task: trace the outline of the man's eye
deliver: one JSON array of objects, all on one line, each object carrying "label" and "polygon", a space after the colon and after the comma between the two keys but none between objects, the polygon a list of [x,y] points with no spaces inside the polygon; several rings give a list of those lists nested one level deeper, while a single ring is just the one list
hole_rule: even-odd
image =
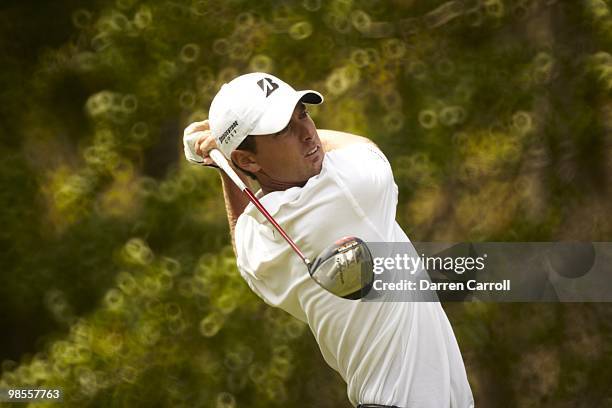
[{"label": "man's eye", "polygon": [[308,116],[309,114],[308,110],[305,109],[305,110],[301,112],[300,117],[302,119]]}]

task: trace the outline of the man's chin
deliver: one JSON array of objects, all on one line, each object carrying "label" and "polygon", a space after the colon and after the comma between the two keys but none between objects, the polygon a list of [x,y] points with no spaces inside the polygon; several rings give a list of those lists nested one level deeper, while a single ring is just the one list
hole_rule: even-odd
[{"label": "man's chin", "polygon": [[326,154],[325,151],[321,150],[320,152],[317,152],[317,157],[314,162],[315,165],[318,170],[317,173],[321,171],[321,170],[325,155]]},{"label": "man's chin", "polygon": [[319,175],[322,169],[322,162],[318,162],[315,166],[315,170],[314,168],[313,172],[310,177],[313,177]]}]

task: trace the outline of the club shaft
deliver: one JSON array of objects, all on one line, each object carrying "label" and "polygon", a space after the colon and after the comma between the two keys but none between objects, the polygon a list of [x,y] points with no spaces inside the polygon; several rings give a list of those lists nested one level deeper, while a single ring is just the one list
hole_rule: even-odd
[{"label": "club shaft", "polygon": [[282,236],[298,255],[307,266],[310,266],[310,262],[295,243],[288,235],[259,201],[254,194],[249,188],[245,188],[243,191],[249,198],[249,199],[275,228]]},{"label": "club shaft", "polygon": [[245,193],[250,201],[274,227],[281,235],[305,264],[309,269],[311,265],[310,260],[305,256],[299,248],[261,203],[254,194],[242,181],[237,174],[229,164],[227,160],[219,150],[213,149],[209,154],[215,163],[230,177],[243,193]]}]

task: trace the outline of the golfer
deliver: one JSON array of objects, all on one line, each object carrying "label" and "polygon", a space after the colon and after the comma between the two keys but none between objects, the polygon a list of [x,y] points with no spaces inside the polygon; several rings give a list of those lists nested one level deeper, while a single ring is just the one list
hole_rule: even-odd
[{"label": "golfer", "polygon": [[[256,194],[266,208],[308,257],[315,257],[329,244],[344,236],[357,236],[368,242],[410,242],[395,219],[398,193],[389,162],[383,153],[367,138],[343,132],[317,129],[307,110],[307,104],[321,104],[324,98],[316,91],[297,91],[277,77],[264,73],[250,73],[236,78],[222,87],[212,101],[207,121],[191,123],[184,132],[197,142],[191,147],[200,157],[194,158],[186,147],[187,157],[206,165],[214,165],[207,152],[218,147],[243,174],[245,183],[250,178],[256,179],[261,189]],[[473,407],[473,398],[458,345],[448,320],[439,302],[367,302],[342,299],[326,291],[310,278],[307,268],[273,227],[222,171],[223,187],[231,233],[239,270],[251,289],[267,303],[280,308],[309,325],[325,360],[346,381],[349,401],[356,407],[391,407],[412,408]]]}]

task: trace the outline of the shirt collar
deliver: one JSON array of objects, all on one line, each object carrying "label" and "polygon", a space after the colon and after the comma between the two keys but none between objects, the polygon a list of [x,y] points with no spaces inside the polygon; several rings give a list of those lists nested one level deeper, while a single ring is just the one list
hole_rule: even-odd
[{"label": "shirt collar", "polygon": [[[256,192],[255,195],[270,214],[273,216],[278,212],[283,205],[299,200],[303,191],[310,188],[319,183],[322,178],[329,172],[329,164],[328,157],[329,153],[326,153],[324,156],[320,173],[310,178],[303,187],[292,187],[285,190],[274,191],[264,195],[263,191],[261,189]],[[262,222],[266,219],[252,203],[249,203],[245,209],[244,213]]]}]

